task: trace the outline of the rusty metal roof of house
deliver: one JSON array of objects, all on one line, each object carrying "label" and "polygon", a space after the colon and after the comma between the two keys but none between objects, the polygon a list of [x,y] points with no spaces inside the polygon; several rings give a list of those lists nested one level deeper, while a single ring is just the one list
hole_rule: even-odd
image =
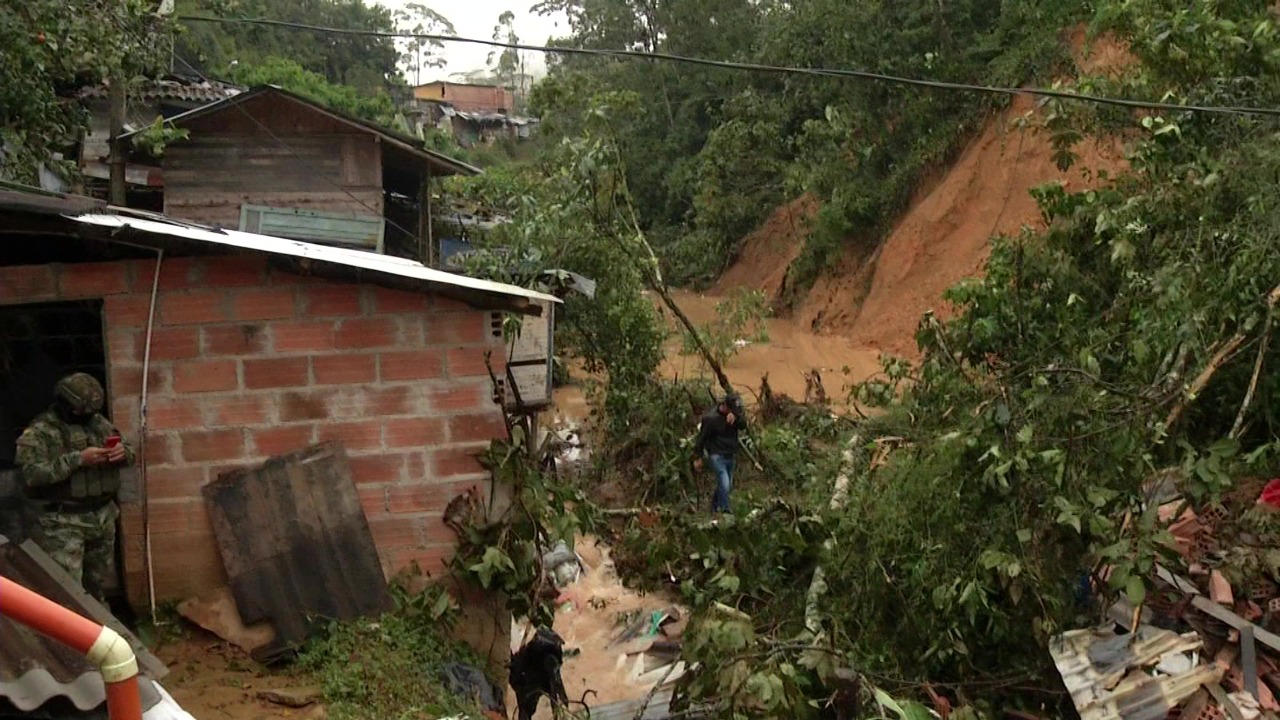
[{"label": "rusty metal roof of house", "polygon": [[[243,92],[243,88],[231,84],[205,79],[196,79],[173,76],[144,83],[141,87],[133,90],[131,94],[133,98],[145,101],[178,101],[184,103],[197,103],[202,104],[214,102],[231,97]],[[109,85],[104,83],[86,88],[80,93],[80,97],[86,99],[106,99],[109,94]]]},{"label": "rusty metal roof of house", "polygon": [[[81,655],[53,640],[0,616],[0,699],[23,712],[30,712],[58,698],[65,698],[81,711],[91,710],[105,703],[105,687],[100,673]],[[94,621],[110,627],[125,637],[133,647],[144,676],[141,686],[144,710],[152,707],[161,699],[151,680],[159,680],[167,674],[167,668],[105,608],[86,594],[73,579],[30,540],[17,546],[0,535],[0,574]]]},{"label": "rusty metal roof of house", "polygon": [[[383,140],[384,146],[395,148],[426,163],[442,174],[474,175],[483,174],[481,169],[438,152],[426,148],[422,139],[386,128],[374,123],[322,105],[295,93],[273,85],[261,85],[230,97],[226,97],[169,118],[171,124],[181,127],[185,121],[225,111],[258,96],[269,94],[283,97],[359,130],[377,135]],[[135,133],[127,133],[122,137],[129,137]]]},{"label": "rusty metal roof of house", "polygon": [[109,242],[118,238],[136,244],[162,248],[187,246],[207,252],[211,250],[258,253],[289,259],[318,274],[336,274],[404,290],[434,292],[482,306],[506,308],[528,314],[541,314],[541,302],[560,303],[555,296],[512,285],[479,279],[434,269],[412,260],[368,252],[321,245],[253,233],[211,228],[175,220],[162,215],[93,203],[92,199],[46,193],[9,190],[0,187],[0,229],[7,224],[3,215],[22,213],[53,218],[61,232]]}]

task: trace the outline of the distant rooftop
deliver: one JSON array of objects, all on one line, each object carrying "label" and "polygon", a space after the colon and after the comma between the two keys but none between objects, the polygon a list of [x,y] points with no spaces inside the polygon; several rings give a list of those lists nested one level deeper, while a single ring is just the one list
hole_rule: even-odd
[{"label": "distant rooftop", "polygon": [[[227,83],[212,80],[191,78],[177,75],[171,75],[160,79],[148,81],[132,91],[132,97],[146,101],[164,100],[205,104],[232,97],[242,92],[243,88]],[[106,99],[109,95],[109,83],[105,83],[89,87],[80,92],[80,97],[86,99]]]}]

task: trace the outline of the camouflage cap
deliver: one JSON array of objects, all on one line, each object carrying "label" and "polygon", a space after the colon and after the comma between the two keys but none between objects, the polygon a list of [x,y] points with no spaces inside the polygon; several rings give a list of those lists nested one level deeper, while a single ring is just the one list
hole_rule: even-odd
[{"label": "camouflage cap", "polygon": [[85,414],[101,412],[104,402],[104,391],[102,385],[91,375],[84,373],[75,373],[60,380],[55,387],[55,395],[66,402],[76,413]]}]

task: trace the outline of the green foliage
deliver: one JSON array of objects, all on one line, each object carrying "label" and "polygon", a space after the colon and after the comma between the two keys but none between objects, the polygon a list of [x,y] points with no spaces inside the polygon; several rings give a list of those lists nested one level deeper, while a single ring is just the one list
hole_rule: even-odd
[{"label": "green foliage", "polygon": [[418,594],[411,594],[399,586],[393,587],[397,609],[377,619],[330,623],[322,634],[308,643],[299,657],[298,669],[319,679],[330,715],[337,720],[370,720],[374,718],[433,718],[466,713],[478,718],[479,711],[472,699],[455,696],[447,689],[441,670],[447,663],[468,663],[480,668],[484,666],[468,647],[447,637],[457,608],[442,587],[436,585]]},{"label": "green foliage", "polygon": [[71,163],[55,163],[53,153],[68,152],[84,129],[87,117],[82,107],[68,98],[79,89],[113,78],[124,83],[159,70],[167,56],[167,43],[153,41],[167,33],[169,22],[154,15],[155,3],[148,0],[83,0],[71,3],[54,0],[34,0],[18,3],[5,3],[0,9],[0,113],[0,178],[35,184],[39,167],[43,164],[69,174],[73,169]]},{"label": "green foliage", "polygon": [[143,151],[150,157],[159,158],[163,156],[164,147],[170,142],[189,138],[189,130],[182,128],[175,128],[164,120],[162,116],[157,116],[152,125],[136,133],[132,138],[132,142],[135,149]]},{"label": "green foliage", "polygon": [[[1169,538],[1149,501],[1150,483],[1170,476],[1194,508],[1216,503],[1242,477],[1275,477],[1279,384],[1268,369],[1280,361],[1267,302],[1280,275],[1280,208],[1272,191],[1280,166],[1274,127],[1263,119],[1186,113],[1130,115],[1050,105],[1062,163],[1070,163],[1073,143],[1090,132],[1120,131],[1131,141],[1131,172],[1080,193],[1049,185],[1034,192],[1050,229],[995,241],[983,278],[959,284],[946,297],[961,310],[950,322],[926,316],[917,337],[924,359],[915,367],[887,359],[884,373],[856,390],[856,399],[879,411],[858,425],[847,496],[839,510],[829,509],[839,455],[829,444],[806,448],[784,424],[760,433],[791,464],[808,457],[809,470],[774,487],[780,499],[714,525],[673,515],[656,528],[628,527],[625,555],[650,583],[672,576],[697,612],[684,658],[700,665],[684,686],[690,703],[711,702],[723,717],[814,717],[832,690],[831,667],[850,667],[864,677],[912,688],[929,681],[957,696],[983,699],[981,711],[1062,702],[1038,682],[1054,673],[1044,646],[1055,633],[1095,622],[1098,605],[1120,595],[1143,602],[1153,565],[1169,556]],[[1185,103],[1270,107],[1280,98],[1280,40],[1267,2],[1198,4],[1106,0],[1097,4],[1099,24],[1132,46],[1143,63],[1118,79],[1085,79],[1082,88]],[[1276,558],[1248,551],[1228,565],[1239,578],[1259,577]],[[807,589],[820,564],[825,588],[817,607],[818,643],[808,628]],[[1111,567],[1097,598],[1082,598],[1080,588],[1098,563]],[[918,716],[919,706],[875,696],[887,716]],[[1253,519],[1252,533],[1268,538],[1274,529]],[[725,615],[720,604],[746,613]]]},{"label": "green foliage", "polygon": [[549,480],[541,471],[551,446],[535,446],[523,426],[516,426],[511,441],[495,440],[482,458],[497,484],[513,499],[501,516],[488,521],[477,521],[465,527],[452,563],[457,574],[478,587],[507,599],[508,608],[516,618],[528,617],[535,625],[552,625],[555,613],[553,585],[543,570],[541,555],[562,540],[572,547],[578,533],[585,531],[591,519],[589,504],[580,492]]},{"label": "green foliage", "polygon": [[592,300],[570,293],[558,314],[557,345],[583,360],[588,373],[603,375],[605,382],[605,411],[616,429],[623,427],[629,407],[645,394],[662,356],[663,331],[660,320],[643,292],[654,281],[653,264],[646,252],[618,154],[614,129],[624,122],[635,100],[627,94],[602,94],[583,123],[584,134],[576,140],[566,140],[548,151],[537,165],[494,169],[482,176],[455,181],[450,188],[461,201],[506,214],[511,220],[487,236],[474,239],[481,247],[502,248],[502,253],[478,257],[470,271],[495,279],[526,285],[534,283],[542,270],[553,269],[571,270],[597,281],[597,292]]},{"label": "green foliage", "polygon": [[240,63],[230,69],[229,80],[245,86],[254,86],[266,84],[275,85],[308,98],[327,107],[369,120],[385,126],[395,126],[399,122],[396,108],[390,97],[384,93],[372,96],[361,94],[352,86],[332,83],[323,75],[306,69],[295,60],[271,56],[256,64]]},{"label": "green foliage", "polygon": [[[365,96],[373,96],[391,86],[403,84],[398,66],[402,56],[393,38],[350,35],[337,36],[294,30],[288,28],[199,22],[189,22],[175,47],[175,54],[207,75],[223,76],[239,65],[257,66],[267,64],[271,58],[286,58],[307,71],[321,75],[331,84],[350,86]],[[386,6],[362,0],[176,0],[177,15],[265,19],[377,32],[394,32],[398,23],[410,23],[407,5],[398,18]],[[423,20],[434,28],[429,17]]]},{"label": "green foliage", "polygon": [[[986,96],[933,91],[852,79],[742,72],[656,63],[571,58],[554,61],[551,76],[534,90],[532,102],[549,137],[574,137],[579,133],[583,111],[603,88],[634,92],[641,102],[617,137],[643,225],[660,247],[667,272],[675,282],[703,283],[717,275],[731,258],[738,242],[781,202],[809,191],[822,201],[823,212],[794,274],[793,291],[801,293],[847,242],[873,246],[905,206],[925,175],[951,159],[993,106]],[[863,3],[829,0],[795,3],[709,0],[546,0],[536,8],[567,13],[572,34],[564,43],[581,48],[634,48],[707,58],[796,67],[837,67],[959,82],[1017,85],[1051,76],[1065,59],[1061,31],[1086,14],[1085,0],[1049,0]]]}]

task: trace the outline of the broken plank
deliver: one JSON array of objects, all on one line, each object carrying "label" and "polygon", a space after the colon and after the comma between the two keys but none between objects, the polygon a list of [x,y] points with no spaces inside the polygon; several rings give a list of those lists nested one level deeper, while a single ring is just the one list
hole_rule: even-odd
[{"label": "broken plank", "polygon": [[1243,713],[1240,709],[1230,698],[1223,687],[1218,683],[1214,682],[1205,686],[1218,704],[1227,714],[1233,720],[1245,720]]},{"label": "broken plank", "polygon": [[1241,630],[1246,627],[1252,628],[1253,635],[1257,641],[1275,650],[1280,651],[1280,636],[1259,627],[1230,610],[1202,596],[1197,596],[1192,599],[1193,607],[1237,630]]},{"label": "broken plank", "polygon": [[1260,700],[1259,689],[1259,680],[1257,672],[1257,653],[1256,649],[1254,627],[1250,625],[1240,628],[1240,641],[1242,661],[1242,667],[1245,688],[1255,700]]}]

